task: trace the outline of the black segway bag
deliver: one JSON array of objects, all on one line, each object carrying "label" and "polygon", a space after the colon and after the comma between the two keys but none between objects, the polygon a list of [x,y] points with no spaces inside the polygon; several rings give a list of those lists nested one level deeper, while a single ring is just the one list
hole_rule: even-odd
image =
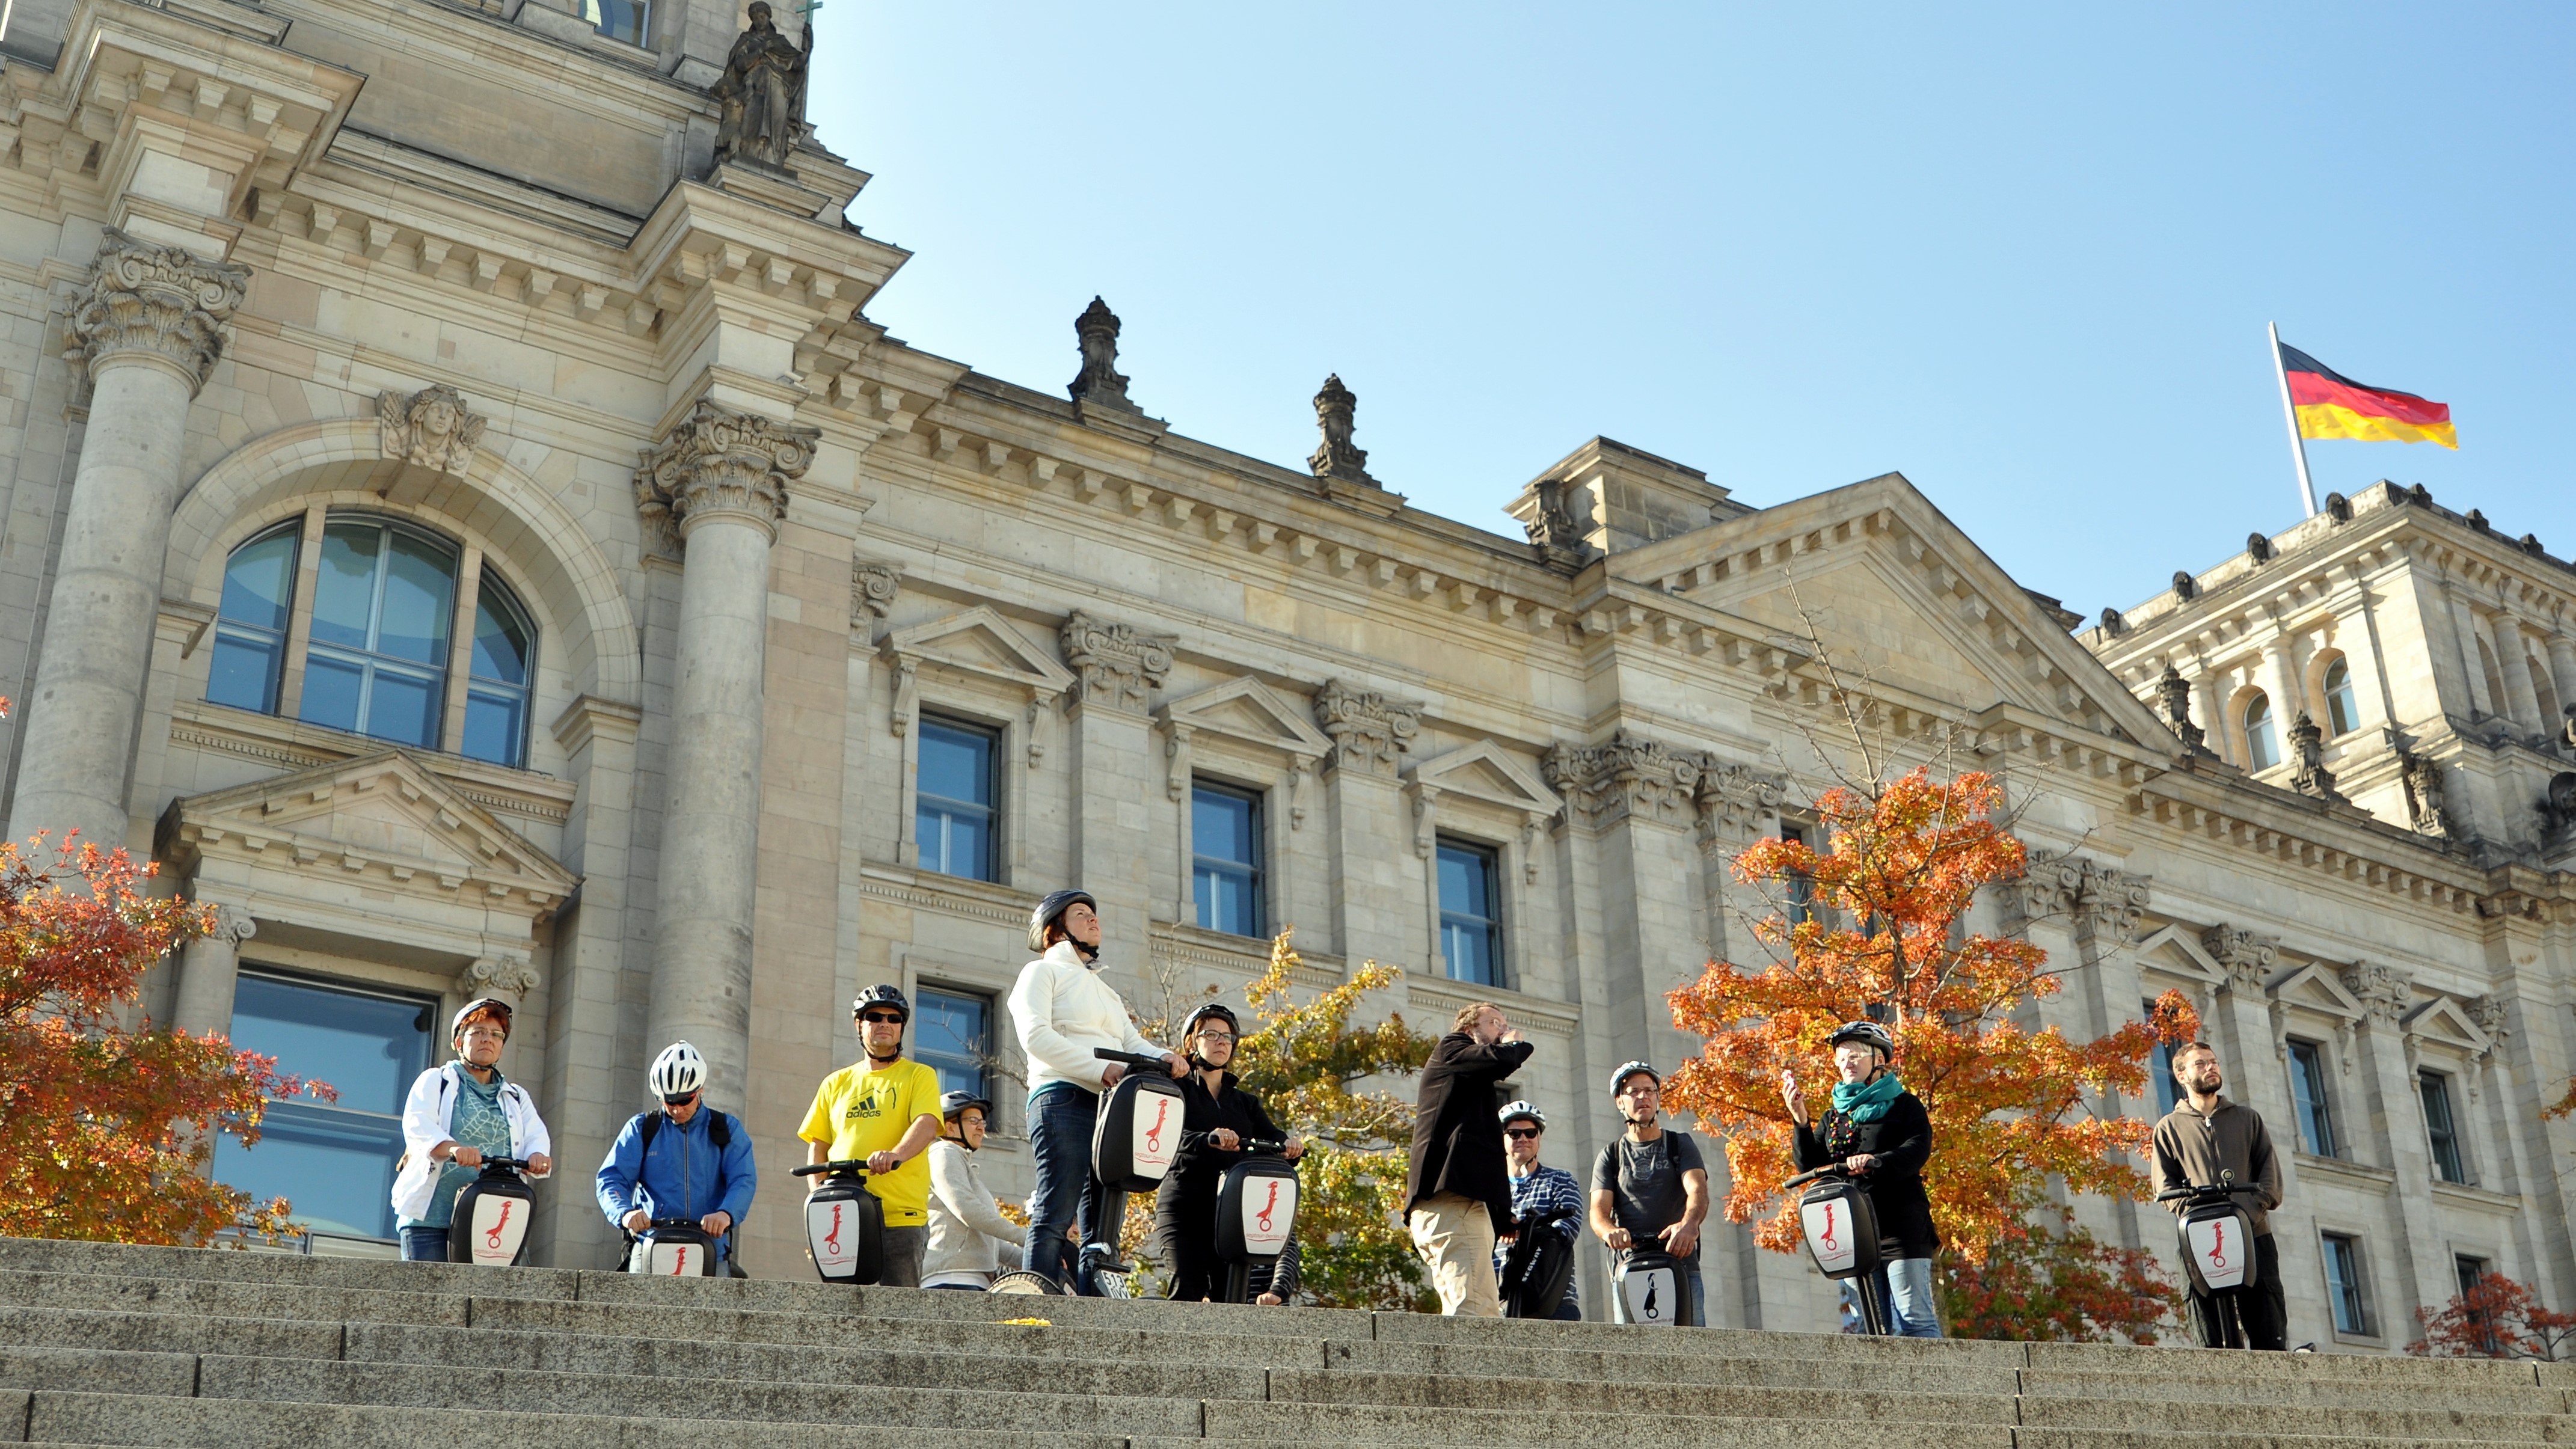
[{"label": "black segway bag", "polygon": [[1575,1269],[1575,1250],[1572,1242],[1551,1223],[1524,1225],[1507,1251],[1502,1285],[1505,1317],[1548,1320],[1555,1316],[1563,1302]]},{"label": "black segway bag", "polygon": [[2251,1219],[2233,1203],[2213,1203],[2187,1211],[2179,1226],[2182,1254],[2195,1289],[2205,1296],[2254,1286],[2257,1277]]},{"label": "black segway bag", "polygon": [[486,1172],[464,1186],[457,1195],[449,1231],[449,1262],[497,1267],[517,1265],[522,1259],[533,1209],[533,1192],[514,1172]]},{"label": "black segway bag", "polygon": [[715,1253],[711,1237],[700,1229],[659,1226],[648,1230],[649,1235],[637,1239],[630,1248],[626,1270],[631,1274],[662,1276],[709,1276],[715,1272]]},{"label": "black segway bag", "polygon": [[875,1284],[882,1276],[884,1257],[884,1220],[881,1200],[858,1178],[831,1177],[807,1199],[805,1208],[810,1255],[823,1282],[847,1284]]},{"label": "black segway bag", "polygon": [[1639,1249],[1630,1251],[1614,1272],[1614,1291],[1619,1293],[1627,1308],[1627,1322],[1643,1326],[1669,1327],[1691,1323],[1688,1285],[1680,1263],[1661,1250]]},{"label": "black segway bag", "polygon": [[1122,1191],[1152,1191],[1159,1186],[1179,1152],[1184,1110],[1181,1090],[1170,1078],[1131,1070],[1103,1097],[1097,1116],[1093,1146],[1093,1174],[1103,1186]]},{"label": "black segway bag", "polygon": [[1824,1178],[1807,1188],[1799,1203],[1803,1242],[1812,1262],[1826,1276],[1840,1281],[1876,1272],[1883,1260],[1873,1204],[1864,1186],[1845,1178]]},{"label": "black segway bag", "polygon": [[1223,1262],[1244,1262],[1275,1259],[1293,1239],[1300,1184],[1294,1166],[1282,1158],[1263,1156],[1242,1159],[1226,1171],[1218,1195],[1215,1252]]}]

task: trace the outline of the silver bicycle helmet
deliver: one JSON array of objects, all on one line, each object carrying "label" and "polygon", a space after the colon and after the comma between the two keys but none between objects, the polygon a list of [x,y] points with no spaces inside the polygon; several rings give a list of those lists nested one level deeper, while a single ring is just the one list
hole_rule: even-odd
[{"label": "silver bicycle helmet", "polygon": [[1895,1040],[1885,1027],[1877,1022],[1868,1020],[1849,1021],[1835,1030],[1829,1041],[1829,1049],[1850,1041],[1856,1041],[1875,1048],[1885,1059],[1892,1061],[1896,1051]]},{"label": "silver bicycle helmet", "polygon": [[705,1058],[692,1044],[682,1040],[666,1047],[655,1059],[648,1072],[648,1082],[652,1091],[667,1103],[682,1100],[702,1089],[708,1076],[708,1068]]},{"label": "silver bicycle helmet", "polygon": [[1654,1079],[1660,1089],[1661,1074],[1647,1062],[1640,1060],[1633,1060],[1625,1063],[1615,1070],[1610,1079],[1610,1091],[1614,1098],[1623,1091],[1629,1079],[1636,1074],[1643,1073]]},{"label": "silver bicycle helmet", "polygon": [[1526,1119],[1544,1131],[1547,1125],[1543,1112],[1533,1103],[1525,1099],[1513,1101],[1501,1109],[1498,1115],[1501,1125],[1507,1128],[1515,1119]]}]

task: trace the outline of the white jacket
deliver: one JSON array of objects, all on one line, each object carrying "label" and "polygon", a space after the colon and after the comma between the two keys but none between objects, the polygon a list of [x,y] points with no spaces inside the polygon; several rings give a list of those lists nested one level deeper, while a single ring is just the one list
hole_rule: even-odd
[{"label": "white jacket", "polygon": [[1029,1068],[1028,1081],[1032,1093],[1052,1083],[1065,1082],[1095,1093],[1102,1090],[1106,1063],[1091,1055],[1096,1048],[1159,1056],[1164,1051],[1139,1035],[1122,998],[1082,957],[1070,941],[1059,941],[1042,956],[1023,967],[1008,1002]]},{"label": "white jacket", "polygon": [[[403,1115],[405,1162],[391,1189],[391,1205],[403,1218],[418,1219],[427,1213],[443,1164],[430,1159],[431,1148],[452,1138],[451,1129],[463,1063],[453,1061],[423,1072],[410,1088]],[[514,1157],[551,1156],[550,1137],[527,1091],[514,1081],[505,1082],[498,1097],[511,1131]]]},{"label": "white jacket", "polygon": [[924,1287],[938,1286],[944,1276],[955,1282],[971,1281],[962,1275],[980,1275],[978,1285],[989,1285],[991,1275],[1006,1263],[1017,1268],[1022,1231],[1001,1215],[995,1195],[982,1182],[972,1154],[954,1139],[936,1139],[929,1148],[932,1189],[927,1205],[928,1234],[920,1281]]}]

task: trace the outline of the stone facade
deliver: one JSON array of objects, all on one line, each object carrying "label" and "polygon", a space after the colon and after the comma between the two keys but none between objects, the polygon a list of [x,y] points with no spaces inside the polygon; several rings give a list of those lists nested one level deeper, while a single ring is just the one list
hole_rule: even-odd
[{"label": "stone facade", "polygon": [[[1258,928],[1294,924],[1314,984],[1374,957],[1409,973],[1384,1004],[1422,1025],[1491,997],[1538,1041],[1552,1160],[1582,1171],[1613,1125],[1598,1079],[1613,1062],[1685,1053],[1661,1001],[1712,955],[1753,950],[1728,855],[1790,824],[1842,763],[1831,691],[1857,690],[1888,759],[2001,770],[2039,863],[1987,912],[2079,969],[2049,1011],[2072,1030],[2104,1031],[2168,985],[2194,993],[2245,1097],[2294,1143],[2293,1066],[2317,1060],[2342,1136],[2294,1155],[2281,1231],[2298,1338],[2392,1349],[2465,1258],[2576,1295],[2558,1162],[2576,1139],[2537,1113],[2570,1072],[2564,681],[2576,679],[2565,564],[2391,488],[2372,492],[2079,637],[1895,474],[1755,511],[1694,470],[1602,438],[1581,445],[1509,502],[1527,542],[1411,510],[1353,442],[1354,395],[1328,380],[1310,469],[1283,469],[1174,432],[1130,401],[1105,303],[1082,316],[1069,396],[1009,384],[887,338],[862,309],[905,256],[839,219],[865,179],[801,130],[802,36],[737,49],[736,0],[673,0],[634,47],[549,4],[356,11],[333,0],[25,0],[1,37],[0,654],[12,833],[69,828],[157,856],[167,885],[224,908],[225,928],[158,973],[155,1014],[225,1027],[246,971],[450,1011],[476,993],[523,1003],[506,1069],[535,1085],[568,1172],[540,1201],[541,1260],[595,1266],[614,1252],[583,1178],[643,1095],[644,1064],[682,1034],[718,1065],[714,1099],[748,1119],[769,1181],[744,1245],[756,1273],[800,1275],[791,1133],[817,1079],[855,1056],[846,1003],[876,980],[993,1002],[1018,969],[1029,905],[1074,880],[1103,901],[1110,970],[1135,999],[1248,981],[1263,942],[1201,925],[1199,791],[1249,803]],[[1826,1327],[1832,1298],[1805,1266],[1720,1229],[1707,1254],[1716,1323]],[[1487,861],[1494,983],[1453,980],[1443,859]],[[362,547],[437,573],[410,624],[340,589]],[[2320,1234],[2358,1243],[2370,1321],[2334,1333]],[[989,1177],[1024,1184],[1029,1167],[1005,1030]],[[2281,702],[2274,765],[2246,769],[2246,690]],[[2458,1182],[2442,1181],[2423,1086],[2447,1089]],[[2093,1206],[2097,1229],[2163,1246],[2160,1217]],[[981,750],[980,801],[954,799],[958,741]],[[2324,681],[2345,659],[2352,720]]]}]

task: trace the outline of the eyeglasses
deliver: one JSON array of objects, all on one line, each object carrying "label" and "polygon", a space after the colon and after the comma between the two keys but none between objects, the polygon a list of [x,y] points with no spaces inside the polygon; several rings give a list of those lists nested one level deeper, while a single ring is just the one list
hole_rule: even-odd
[{"label": "eyeglasses", "polygon": [[869,1024],[888,1024],[901,1026],[904,1022],[904,1018],[893,1013],[871,1012],[862,1015],[861,1020]]},{"label": "eyeglasses", "polygon": [[1518,1128],[1506,1129],[1506,1137],[1514,1139],[1535,1139],[1541,1135],[1538,1129]]},{"label": "eyeglasses", "polygon": [[1232,1043],[1237,1039],[1233,1034],[1219,1031],[1203,1031],[1198,1033],[1196,1039],[1204,1043],[1212,1044],[1223,1043]]}]

